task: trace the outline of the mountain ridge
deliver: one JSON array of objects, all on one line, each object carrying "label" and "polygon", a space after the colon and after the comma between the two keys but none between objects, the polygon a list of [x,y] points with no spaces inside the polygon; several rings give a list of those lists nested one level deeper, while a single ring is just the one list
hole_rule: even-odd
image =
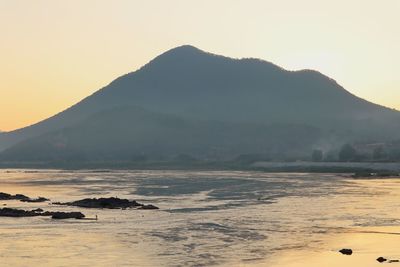
[{"label": "mountain ridge", "polygon": [[[247,123],[235,123],[212,121],[190,120],[173,115],[157,113],[132,106],[124,106],[109,110],[101,111],[74,125],[23,141],[4,151],[0,156],[0,160],[17,161],[30,161],[37,162],[49,160],[75,161],[88,160],[130,160],[145,157],[153,160],[157,159],[170,160],[182,155],[187,155],[193,158],[220,160],[233,160],[237,155],[250,153],[266,153],[268,148],[269,153],[277,154],[290,144],[292,150],[302,150],[319,138],[320,133],[315,128],[302,125],[262,125]],[[290,135],[294,133],[302,137],[297,140],[291,140]]]},{"label": "mountain ridge", "polygon": [[251,123],[268,125],[281,122],[285,124],[302,124],[329,130],[351,131],[366,138],[395,138],[393,131],[399,128],[397,124],[400,120],[400,113],[362,99],[352,94],[341,86],[334,80],[317,71],[310,70],[290,71],[264,60],[249,58],[236,59],[208,53],[187,44],[167,51],[158,56],[137,70],[123,75],[71,107],[41,122],[10,132],[0,133],[0,152],[24,140],[37,137],[46,133],[70,127],[99,112],[123,106],[137,106],[152,112],[181,117],[188,120],[213,120],[231,123]]}]

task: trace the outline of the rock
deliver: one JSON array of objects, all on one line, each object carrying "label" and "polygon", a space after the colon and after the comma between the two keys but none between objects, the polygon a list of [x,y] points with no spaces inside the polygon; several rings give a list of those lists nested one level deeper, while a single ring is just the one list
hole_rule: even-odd
[{"label": "rock", "polygon": [[32,210],[34,212],[43,212],[43,209],[39,208]]},{"label": "rock", "polygon": [[62,205],[73,206],[88,208],[96,208],[117,209],[135,208],[146,209],[157,209],[159,208],[153,205],[146,205],[139,203],[134,200],[122,199],[115,197],[111,197],[109,198],[88,198],[71,202],[64,203],[56,202],[52,204]]},{"label": "rock", "polygon": [[344,249],[339,250],[339,252],[345,255],[352,255],[353,252],[352,249],[348,249],[344,248]]},{"label": "rock", "polygon": [[29,200],[30,198],[22,194],[15,194],[17,195],[13,196],[13,199],[24,201],[25,200]]},{"label": "rock", "polygon": [[19,201],[26,202],[36,203],[49,201],[49,199],[43,197],[39,197],[35,199],[27,198],[29,199],[22,199]]},{"label": "rock", "polygon": [[86,216],[82,213],[80,212],[53,212],[52,215],[52,219],[68,219],[72,218],[77,219],[82,219]]},{"label": "rock", "polygon": [[7,193],[1,192],[0,193],[0,200],[18,200],[24,202],[42,202],[49,201],[49,199],[42,197],[38,197],[37,199],[33,199],[25,195],[21,194],[12,195]]},{"label": "rock", "polygon": [[159,209],[159,208],[151,204],[147,204],[149,205],[144,205],[140,207],[139,208],[139,209],[150,210],[155,209]]},{"label": "rock", "polygon": [[389,260],[388,263],[396,263],[400,262],[400,260]]},{"label": "rock", "polygon": [[53,212],[45,211],[45,212],[41,209],[37,209],[29,211],[18,209],[7,208],[3,208],[1,209],[0,210],[0,216],[9,217],[24,217],[45,216],[51,216],[53,220],[54,219],[67,219],[71,218],[78,219],[82,219],[86,216],[83,213],[79,212]]},{"label": "rock", "polygon": [[9,217],[27,217],[40,216],[40,213],[39,213],[35,211],[28,211],[19,209],[5,208],[1,208],[0,211],[0,216]]},{"label": "rock", "polygon": [[387,259],[382,257],[378,257],[380,258],[377,258],[377,261],[381,263],[385,262],[386,260],[387,262]]},{"label": "rock", "polygon": [[0,200],[10,200],[12,196],[11,195],[6,193],[0,192]]},{"label": "rock", "polygon": [[41,213],[41,216],[52,216],[54,212],[45,211]]},{"label": "rock", "polygon": [[74,206],[90,208],[103,208],[114,209],[121,208],[136,207],[141,205],[135,201],[131,201],[127,199],[123,199],[112,197],[108,198],[89,198],[76,201],[72,202],[71,205]]}]

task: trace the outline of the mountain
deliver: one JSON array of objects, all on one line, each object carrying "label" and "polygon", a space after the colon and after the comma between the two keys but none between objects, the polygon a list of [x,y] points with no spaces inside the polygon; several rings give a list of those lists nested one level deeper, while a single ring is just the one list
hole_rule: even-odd
[{"label": "mountain", "polygon": [[[5,150],[2,157],[13,154],[23,155],[28,147],[31,152],[40,149],[39,145],[56,136],[67,136],[68,145],[78,150],[85,144],[103,149],[104,155],[109,153],[114,155],[126,146],[132,154],[136,143],[143,138],[141,150],[151,149],[144,144],[157,144],[161,147],[170,141],[162,135],[165,130],[162,120],[181,120],[183,125],[178,124],[169,138],[182,136],[172,143],[170,153],[176,147],[183,147],[186,140],[192,140],[191,146],[186,145],[187,152],[201,153],[194,148],[196,142],[205,144],[204,149],[210,151],[216,141],[221,142],[221,138],[216,138],[212,130],[218,124],[223,135],[228,129],[233,133],[243,133],[242,139],[255,138],[258,141],[263,135],[269,138],[267,132],[276,127],[289,129],[296,128],[291,138],[296,139],[296,132],[299,128],[310,129],[320,137],[314,140],[314,145],[333,140],[345,141],[354,140],[383,140],[397,138],[400,127],[400,113],[396,111],[374,104],[352,95],[332,79],[312,70],[288,71],[268,62],[257,59],[233,59],[208,53],[191,46],[181,46],[165,52],[138,70],[118,78],[105,87],[68,109],[48,119],[31,126],[11,132],[0,133],[0,151]],[[140,136],[135,132],[132,136],[121,132],[131,133],[131,129],[144,127],[147,134],[147,122],[142,118],[148,118],[156,127],[158,134],[146,135]],[[258,134],[257,138],[242,130],[246,127],[253,130],[263,128]],[[105,129],[110,123],[116,121],[120,124]],[[231,137],[232,146],[241,138]],[[193,133],[202,132],[202,141]],[[250,146],[242,151],[253,152]],[[134,113],[143,114],[140,120]],[[84,133],[90,133],[91,138],[87,139]],[[115,132],[122,135],[115,140]],[[100,133],[105,133],[101,140]]]},{"label": "mountain", "polygon": [[[225,159],[232,159],[232,155],[272,153],[277,154],[288,149],[300,152],[312,145],[320,136],[320,132],[315,128],[302,125],[268,125],[195,120],[164,114],[147,111],[141,108],[133,107],[120,107],[100,112],[73,126],[52,132],[23,141],[6,150],[0,157],[5,156],[4,160],[20,161],[73,160],[129,160],[140,159],[144,157],[154,160],[170,160],[183,155],[189,155],[194,158],[218,160]],[[295,140],[291,137],[296,134]]]}]

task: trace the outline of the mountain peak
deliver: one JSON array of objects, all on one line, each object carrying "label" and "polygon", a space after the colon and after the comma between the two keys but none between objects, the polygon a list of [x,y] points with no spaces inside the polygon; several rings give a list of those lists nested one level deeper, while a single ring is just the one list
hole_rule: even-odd
[{"label": "mountain peak", "polygon": [[164,53],[179,53],[184,52],[182,53],[189,52],[205,52],[196,47],[191,45],[180,45],[182,46],[178,46],[167,51]]},{"label": "mountain peak", "polygon": [[189,45],[183,45],[171,49],[163,53],[154,59],[155,60],[165,58],[172,58],[176,59],[191,58],[201,55],[209,54],[193,46]]},{"label": "mountain peak", "polygon": [[219,58],[223,58],[222,56],[218,56],[211,53],[206,52],[193,46],[189,45],[183,45],[170,49],[156,57],[141,68],[142,70],[147,69],[157,69],[160,71],[159,67],[164,71],[174,69],[185,69],[189,66],[193,66],[193,64],[197,64],[200,62],[207,62],[211,59]]}]

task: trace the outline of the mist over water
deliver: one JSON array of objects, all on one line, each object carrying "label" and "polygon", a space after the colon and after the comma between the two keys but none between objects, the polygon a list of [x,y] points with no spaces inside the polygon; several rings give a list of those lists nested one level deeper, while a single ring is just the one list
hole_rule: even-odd
[{"label": "mist over water", "polygon": [[53,201],[70,201],[88,197],[106,197],[115,196],[133,199],[146,204],[150,203],[158,206],[161,210],[105,210],[77,208],[39,203],[25,203],[14,201],[1,201],[0,204],[15,208],[69,211],[81,211],[88,217],[99,216],[99,221],[82,221],[76,220],[54,221],[46,217],[20,218],[0,218],[0,266],[164,266],[250,266],[257,265],[274,266],[270,260],[299,250],[324,252],[339,249],[331,246],[327,240],[340,234],[366,231],[370,227],[384,227],[399,225],[399,208],[400,182],[395,179],[377,180],[354,180],[342,175],[332,174],[276,174],[256,172],[207,171],[107,171],[103,172],[81,171],[16,171],[0,172],[0,185],[3,192],[49,197]]}]

